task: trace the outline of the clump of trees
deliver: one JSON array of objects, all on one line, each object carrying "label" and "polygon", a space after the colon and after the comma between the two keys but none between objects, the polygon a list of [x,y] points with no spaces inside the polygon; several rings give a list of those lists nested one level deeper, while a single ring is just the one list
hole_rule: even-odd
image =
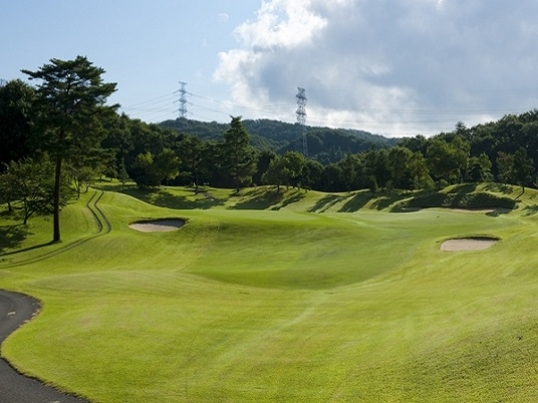
[{"label": "clump of trees", "polygon": [[[197,194],[202,184],[238,189],[255,184],[273,185],[278,194],[283,186],[332,192],[362,189],[427,189],[455,183],[495,181],[520,185],[523,192],[527,186],[535,186],[534,174],[538,167],[538,110],[519,115],[508,115],[497,121],[469,128],[459,122],[453,131],[426,138],[420,135],[401,139],[390,144],[380,140],[368,143],[373,136],[367,133],[341,130],[332,133],[320,128],[311,129],[308,137],[316,158],[307,158],[294,150],[295,128],[266,120],[244,122],[236,115],[228,125],[180,120],[164,125],[149,124],[116,112],[116,106],[106,105],[106,100],[116,89],[115,83],[105,83],[102,78],[104,71],[81,56],[73,60],[53,59],[36,71],[23,70],[36,85],[32,86],[20,80],[11,80],[0,88],[0,198],[10,211],[21,211],[24,224],[34,214],[53,214],[53,241],[60,241],[60,210],[68,198],[87,190],[95,179],[103,176],[119,179],[123,184],[131,178],[140,187],[167,185],[192,185]],[[258,130],[254,142],[247,126]],[[334,144],[323,152],[325,144]]]},{"label": "clump of trees", "polygon": [[[17,162],[27,154],[50,158],[54,166],[52,178],[53,182],[52,199],[53,225],[53,242],[61,241],[60,224],[60,210],[62,203],[62,186],[64,175],[64,163],[80,164],[88,154],[88,151],[97,146],[106,133],[102,126],[102,120],[114,113],[114,108],[105,104],[107,99],[115,90],[116,84],[103,82],[102,77],[104,70],[94,66],[87,58],[80,56],[73,60],[64,61],[59,59],[53,59],[36,71],[22,70],[32,80],[38,80],[36,87],[31,89],[21,83],[16,82],[9,87],[15,92],[1,91],[2,96],[15,102],[11,107],[11,114],[2,119],[2,129],[9,128],[2,136],[9,139],[15,134],[27,149],[18,150],[18,158],[12,158],[6,174],[13,176],[15,172],[20,179],[30,179],[29,170],[40,166],[36,161],[33,165],[31,160]],[[36,204],[37,198],[33,195],[29,200],[25,199],[26,192],[22,197],[26,221],[28,217],[28,207]],[[33,183],[31,187],[35,190],[40,187],[48,188],[43,174],[35,177],[41,179],[43,183]],[[9,104],[1,108],[10,109]]]}]

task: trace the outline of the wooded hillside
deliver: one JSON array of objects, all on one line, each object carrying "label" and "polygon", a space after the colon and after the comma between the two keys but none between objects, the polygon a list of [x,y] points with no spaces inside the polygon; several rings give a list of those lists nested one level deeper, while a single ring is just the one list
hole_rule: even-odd
[{"label": "wooded hillside", "polygon": [[[335,129],[324,127],[314,127],[306,126],[309,157],[319,161],[324,164],[341,160],[347,154],[353,154],[373,148],[389,148],[399,141],[364,131],[348,129]],[[296,143],[301,141],[303,127],[298,125],[269,119],[258,119],[256,120],[244,120],[243,125],[251,136],[251,145],[262,151],[273,151],[279,154],[296,150]],[[202,140],[222,140],[224,132],[229,128],[229,124],[222,124],[215,122],[203,122],[181,118],[165,121],[160,124],[162,128],[174,130],[179,133],[187,133]]]}]

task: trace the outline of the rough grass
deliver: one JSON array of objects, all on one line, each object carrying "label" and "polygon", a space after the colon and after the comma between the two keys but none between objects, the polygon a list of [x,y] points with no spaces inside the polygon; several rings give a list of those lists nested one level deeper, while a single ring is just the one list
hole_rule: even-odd
[{"label": "rough grass", "polygon": [[[180,188],[162,189],[148,193],[107,191],[97,205],[112,224],[112,232],[100,231],[86,205],[92,193],[65,209],[62,216],[65,241],[60,245],[41,245],[49,239],[50,223],[40,217],[32,220],[26,235],[5,244],[0,254],[0,287],[29,293],[43,300],[42,314],[7,340],[1,351],[18,369],[98,402],[211,402],[234,401],[374,402],[533,401],[538,398],[535,384],[538,362],[537,266],[536,193],[528,189],[513,212],[501,215],[469,214],[437,208],[397,215],[388,211],[410,194],[354,192],[332,195],[291,189],[276,197],[274,190],[261,187],[233,195],[227,190],[208,189],[211,199]],[[446,238],[477,235],[497,237],[502,241],[487,251],[446,254],[438,249]],[[178,232],[145,234],[127,228],[135,220],[175,216],[189,220]],[[515,199],[517,191],[473,189]],[[0,229],[16,225],[3,217]]]}]

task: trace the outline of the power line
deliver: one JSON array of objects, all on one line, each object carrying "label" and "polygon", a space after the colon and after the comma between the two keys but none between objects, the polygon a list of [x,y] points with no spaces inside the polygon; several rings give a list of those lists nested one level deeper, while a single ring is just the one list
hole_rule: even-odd
[{"label": "power line", "polygon": [[166,99],[170,100],[174,97],[173,94],[167,94],[161,96],[144,101],[139,102],[137,103],[126,106],[124,106],[124,108],[129,109],[137,109],[140,107],[144,106],[148,106],[152,104],[159,103],[163,100]]},{"label": "power line", "polygon": [[[533,109],[532,107],[503,109],[496,107],[488,109],[488,107],[432,109],[392,108],[374,107],[366,107],[348,111],[339,119],[330,119],[331,111],[321,112],[310,110],[309,120],[310,124],[343,128],[348,127],[364,127],[359,130],[366,130],[374,132],[396,132],[400,135],[408,131],[418,132],[422,130],[430,131],[431,126],[445,126],[449,123],[455,124],[456,121],[482,121],[491,115],[491,120],[500,113],[507,114],[513,114],[522,113]],[[234,102],[221,100],[187,91],[185,83],[180,82],[181,89],[168,94],[136,103],[122,109],[133,113],[138,118],[145,116],[154,121],[163,116],[172,119],[175,112],[179,112],[181,117],[192,114],[196,119],[205,120],[216,120],[208,115],[216,114],[228,117],[243,110],[251,112],[245,114],[262,118],[288,121],[290,103],[269,103],[259,102],[248,105],[242,105]],[[297,143],[297,151],[308,154],[308,147],[306,140],[306,97],[304,88],[298,88],[296,117],[297,123],[304,127],[304,134]],[[179,110],[171,111],[169,106],[173,99],[180,104]],[[196,103],[187,102],[187,95],[203,101]],[[194,112],[186,110],[188,104],[192,105]],[[329,120],[337,124],[329,124]],[[179,100],[176,93],[180,94]]]}]

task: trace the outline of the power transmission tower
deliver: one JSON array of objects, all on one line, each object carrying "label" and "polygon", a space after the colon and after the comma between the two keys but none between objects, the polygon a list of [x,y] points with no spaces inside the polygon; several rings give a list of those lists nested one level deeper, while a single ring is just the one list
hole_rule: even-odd
[{"label": "power transmission tower", "polygon": [[1,78],[0,79],[0,86],[3,86],[7,84],[7,81]]},{"label": "power transmission tower", "polygon": [[179,109],[178,111],[180,115],[181,116],[179,117],[186,118],[188,112],[187,109],[187,100],[186,96],[187,94],[186,87],[187,83],[183,82],[178,82],[181,86],[180,90],[179,91],[180,96],[179,101]]},{"label": "power transmission tower", "polygon": [[298,86],[298,93],[296,96],[298,106],[296,111],[297,123],[301,126],[302,136],[301,134],[302,140],[302,152],[305,157],[308,157],[308,149],[306,135],[306,125],[305,127],[306,119],[306,107],[307,99],[305,93],[305,89]]}]

